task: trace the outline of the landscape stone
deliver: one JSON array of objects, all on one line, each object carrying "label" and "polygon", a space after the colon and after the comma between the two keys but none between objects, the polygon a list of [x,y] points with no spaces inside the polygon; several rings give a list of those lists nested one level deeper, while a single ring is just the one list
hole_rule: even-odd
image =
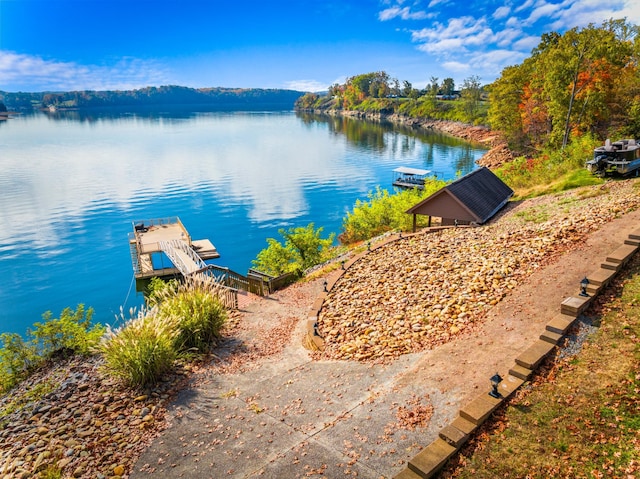
[{"label": "landscape stone", "polygon": [[494,398],[487,393],[478,397],[460,410],[460,416],[469,421],[477,425],[482,424],[499,405],[501,403],[501,399]]},{"label": "landscape stone", "polygon": [[571,315],[559,314],[552,319],[546,326],[546,330],[560,334],[564,335],[571,326],[575,320],[575,317]]},{"label": "landscape stone", "polygon": [[553,349],[555,345],[546,341],[538,340],[516,358],[516,363],[528,369],[535,370],[536,368]]},{"label": "landscape stone", "polygon": [[407,467],[424,479],[428,479],[434,476],[452,455],[456,452],[456,448],[452,446],[442,439],[437,439],[411,459]]},{"label": "landscape stone", "polygon": [[574,318],[581,314],[588,306],[593,297],[587,296],[588,297],[580,296],[573,296],[565,299],[561,304],[561,313],[566,315],[570,315],[574,316]]}]

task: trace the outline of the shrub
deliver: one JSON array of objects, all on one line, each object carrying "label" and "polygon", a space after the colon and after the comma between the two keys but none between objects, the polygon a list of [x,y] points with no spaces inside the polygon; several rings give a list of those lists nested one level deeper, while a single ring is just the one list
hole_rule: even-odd
[{"label": "shrub", "polygon": [[0,341],[3,345],[0,349],[0,392],[8,391],[40,364],[41,358],[39,357],[34,343],[26,341],[17,333],[4,333],[0,335]]},{"label": "shrub", "polygon": [[534,158],[519,157],[496,170],[496,174],[507,184],[516,191],[517,196],[522,197],[562,191],[571,188],[600,183],[601,181],[587,172],[585,168],[586,161],[592,158],[594,148],[600,143],[588,134],[574,139],[565,149],[547,149]]},{"label": "shrub", "polygon": [[41,349],[41,356],[48,357],[58,354],[66,355],[77,354],[89,354],[91,348],[97,344],[105,329],[102,325],[98,324],[92,326],[91,321],[93,314],[93,308],[85,309],[84,304],[79,304],[75,311],[67,307],[61,313],[59,318],[53,318],[50,310],[43,314],[43,322],[34,323],[34,330],[28,330],[28,334],[33,336]]},{"label": "shrub", "polygon": [[61,313],[59,318],[53,318],[50,310],[43,314],[43,321],[34,323],[34,329],[28,328],[25,338],[16,333],[5,333],[0,335],[0,341],[3,345],[0,349],[0,389],[5,391],[11,388],[37,368],[46,360],[59,355],[67,356],[75,354],[90,354],[92,349],[99,341],[105,330],[101,324],[91,324],[93,308],[85,309],[84,305],[80,304],[75,311],[70,308],[65,308]]},{"label": "shrub", "polygon": [[305,227],[297,227],[286,230],[280,228],[279,233],[284,238],[284,243],[272,238],[267,238],[268,247],[259,252],[257,258],[252,262],[255,268],[273,276],[277,276],[287,273],[300,273],[306,269],[321,263],[329,259],[331,250],[334,240],[334,233],[330,234],[328,238],[324,239],[320,238],[323,228],[314,229],[314,223],[310,223]]},{"label": "shrub", "polygon": [[[340,236],[341,242],[347,244],[372,238],[388,231],[399,230],[411,230],[413,219],[411,215],[406,214],[407,210],[446,185],[445,180],[427,179],[423,190],[413,189],[401,190],[393,194],[386,190],[378,187],[375,192],[369,193],[367,201],[358,200],[353,209],[343,220],[343,232]],[[423,217],[418,217],[418,225],[424,226],[428,220]]]},{"label": "shrub", "polygon": [[176,347],[178,351],[183,352],[195,350],[199,352],[206,352],[220,335],[220,331],[227,319],[227,311],[218,297],[217,291],[220,286],[206,277],[191,276],[180,284],[171,285],[163,290],[161,295],[156,291],[156,301],[158,301],[157,316],[169,319],[175,323],[179,333],[176,338]]},{"label": "shrub", "polygon": [[166,282],[159,279],[152,280],[148,290],[147,303],[150,308],[156,308],[158,316],[173,318],[179,333],[176,339],[176,349],[181,353],[195,349],[200,352],[206,352],[213,343],[215,339],[219,337],[220,331],[227,319],[227,312],[220,298],[223,286],[211,277],[203,275],[191,275],[180,282],[173,280]]},{"label": "shrub", "polygon": [[159,279],[152,280],[149,286],[147,300],[148,309],[138,312],[136,317],[132,312],[131,317],[122,328],[109,332],[100,349],[104,355],[107,371],[132,386],[145,386],[157,382],[161,376],[171,369],[176,359],[192,352],[206,352],[218,336],[227,318],[227,312],[220,299],[220,294],[223,287],[212,278],[204,275],[193,275],[180,282],[173,280],[166,282]]},{"label": "shrub", "polygon": [[143,387],[157,382],[166,372],[170,371],[177,357],[177,351],[175,347],[175,341],[179,333],[178,329],[173,318],[159,317],[143,310],[126,322],[124,326],[115,331],[109,330],[100,347],[105,359],[105,367],[107,372],[120,379],[128,385],[135,387]]}]

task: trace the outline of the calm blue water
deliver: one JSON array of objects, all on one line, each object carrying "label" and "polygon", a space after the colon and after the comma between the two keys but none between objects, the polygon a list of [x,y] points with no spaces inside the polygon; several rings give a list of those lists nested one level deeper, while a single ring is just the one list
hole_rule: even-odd
[{"label": "calm blue water", "polygon": [[280,238],[277,229],[313,223],[328,232],[340,232],[342,218],[358,199],[363,199],[378,185],[391,190],[392,170],[399,165],[431,169],[448,178],[471,171],[484,151],[440,134],[417,133],[395,127],[350,120],[298,115],[291,112],[220,112],[194,114],[83,116],[76,113],[20,116],[0,123],[0,265],[3,280],[0,286],[0,332],[23,332],[49,309],[56,318],[63,308],[81,303],[95,308],[95,320],[111,324],[121,308],[142,304],[142,295],[136,292],[127,239],[134,220],[179,216],[194,239],[209,238],[222,256],[214,262],[244,274],[269,237]]}]

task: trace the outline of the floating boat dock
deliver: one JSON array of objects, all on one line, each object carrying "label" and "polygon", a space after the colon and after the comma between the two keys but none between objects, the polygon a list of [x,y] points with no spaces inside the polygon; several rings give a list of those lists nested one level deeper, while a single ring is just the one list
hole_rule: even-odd
[{"label": "floating boat dock", "polygon": [[414,188],[423,189],[424,187],[425,180],[432,172],[431,170],[427,170],[407,167],[402,166],[393,170],[394,176],[392,184],[397,187],[404,188]]},{"label": "floating boat dock", "polygon": [[129,241],[133,270],[136,279],[144,279],[182,274],[186,276],[208,268],[205,260],[218,258],[220,255],[214,246],[208,239],[192,240],[188,232],[178,217],[167,218],[139,221],[133,222],[133,230],[129,235]]}]

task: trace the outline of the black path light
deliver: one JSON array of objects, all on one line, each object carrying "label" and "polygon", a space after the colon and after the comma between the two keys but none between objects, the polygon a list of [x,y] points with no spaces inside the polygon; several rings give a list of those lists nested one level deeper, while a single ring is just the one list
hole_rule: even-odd
[{"label": "black path light", "polygon": [[344,270],[345,270],[345,260],[342,260],[341,263],[341,269]]},{"label": "black path light", "polygon": [[367,243],[367,250],[370,251],[371,249],[371,243],[369,240]]},{"label": "black path light", "polygon": [[493,397],[498,399],[502,398],[502,396],[498,390],[498,386],[503,379],[498,373],[494,374],[490,379],[492,385],[492,389],[488,394]]},{"label": "black path light", "polygon": [[586,276],[581,280],[580,285],[580,291],[579,295],[583,297],[589,297],[589,295],[587,292],[587,288],[590,282],[589,281],[587,277]]},{"label": "black path light", "polygon": [[324,291],[324,292],[328,292],[327,285],[328,287],[328,283],[326,279],[325,279],[323,283]]}]

